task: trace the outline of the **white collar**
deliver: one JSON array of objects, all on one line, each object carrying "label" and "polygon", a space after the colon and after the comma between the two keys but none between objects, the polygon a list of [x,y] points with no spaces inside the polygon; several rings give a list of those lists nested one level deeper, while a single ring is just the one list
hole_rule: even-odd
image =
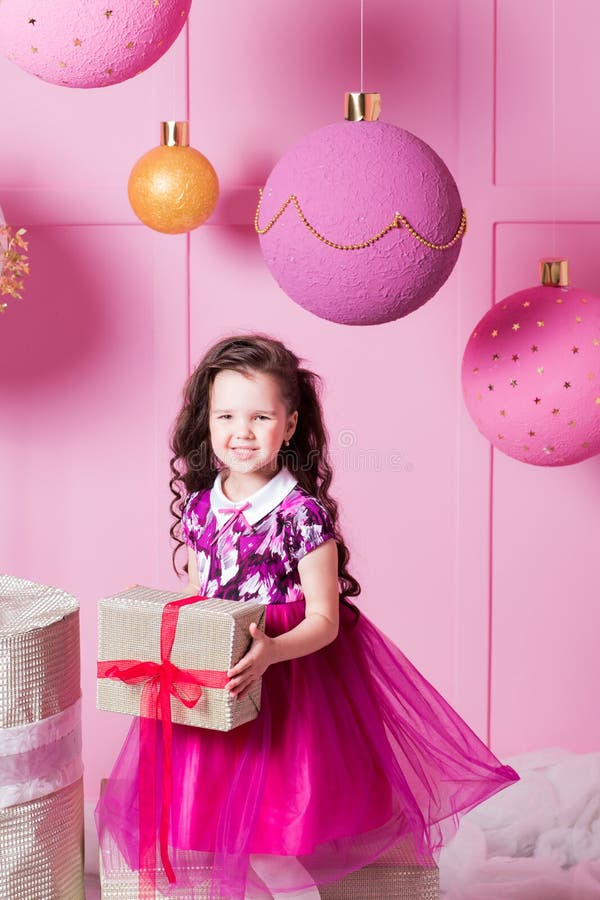
[{"label": "white collar", "polygon": [[[251,504],[242,513],[248,524],[253,525],[278,506],[298,482],[288,469],[284,466],[277,474],[258,490],[242,501],[235,502],[226,497],[222,488],[222,472],[218,473],[210,493],[210,505],[217,522],[217,528],[221,527],[231,514],[229,510],[235,510],[247,503]],[[227,508],[228,512],[219,512],[219,509]]]}]

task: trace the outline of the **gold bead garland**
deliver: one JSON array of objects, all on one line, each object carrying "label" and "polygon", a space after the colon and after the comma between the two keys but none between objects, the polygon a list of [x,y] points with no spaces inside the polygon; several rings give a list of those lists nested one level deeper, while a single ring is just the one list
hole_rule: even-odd
[{"label": "gold bead garland", "polygon": [[412,237],[428,248],[439,251],[448,249],[458,242],[465,233],[467,224],[466,210],[462,210],[459,226],[454,236],[449,242],[442,244],[436,244],[426,239],[415,230],[401,213],[395,213],[393,221],[371,238],[356,244],[342,244],[330,240],[316,230],[306,217],[296,196],[292,193],[286,200],[267,225],[262,229],[259,224],[259,219],[263,194],[263,189],[259,187],[259,198],[254,221],[255,231],[260,235],[266,234],[276,223],[290,204],[293,204],[303,224],[317,239],[332,248],[347,251],[363,249],[371,246],[391,231],[403,226]]}]

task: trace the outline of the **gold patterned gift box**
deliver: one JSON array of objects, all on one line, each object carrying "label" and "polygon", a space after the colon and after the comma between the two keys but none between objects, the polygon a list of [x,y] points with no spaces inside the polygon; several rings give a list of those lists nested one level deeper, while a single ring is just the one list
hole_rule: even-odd
[{"label": "gold patterned gift box", "polygon": [[[166,670],[169,675],[169,685],[172,722],[193,726],[228,731],[256,717],[260,709],[262,681],[257,681],[245,697],[234,697],[224,688],[228,680],[226,673],[248,650],[252,642],[249,627],[253,621],[264,631],[265,613],[264,604],[208,598],[180,600],[180,594],[136,586],[99,601],[99,616],[97,703],[99,708],[134,715],[153,715],[143,691],[154,681],[158,687]],[[188,697],[189,705],[181,701],[180,696]],[[158,693],[154,694],[153,704],[158,703]]]},{"label": "gold patterned gift box", "polygon": [[0,900],[83,900],[83,806],[81,738],[79,624],[78,604],[75,599],[61,590],[7,575],[0,575]]}]

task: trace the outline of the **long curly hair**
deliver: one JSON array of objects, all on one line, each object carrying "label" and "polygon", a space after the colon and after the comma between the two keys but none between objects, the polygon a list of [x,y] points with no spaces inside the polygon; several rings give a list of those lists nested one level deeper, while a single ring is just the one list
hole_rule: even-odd
[{"label": "long curly hair", "polygon": [[[224,338],[209,349],[186,383],[183,392],[183,405],[172,430],[170,445],[172,451],[170,488],[173,495],[170,508],[174,521],[169,531],[176,544],[172,555],[174,571],[180,575],[176,562],[177,551],[185,543],[181,538],[181,518],[186,496],[193,492],[212,487],[220,466],[212,450],[209,431],[209,408],[211,387],[218,371],[233,370],[247,375],[257,371],[277,379],[288,414],[298,410],[297,426],[288,447],[282,446],[278,455],[278,469],[285,465],[294,474],[300,486],[321,502],[331,517],[337,542],[340,601],[360,615],[358,608],[346,599],[360,595],[361,586],[347,569],[350,553],[339,531],[338,520],[338,503],[328,494],[333,474],[328,461],[328,434],[324,423],[320,399],[322,384],[319,376],[300,365],[301,360],[281,342],[264,334],[257,333]],[[186,562],[183,571],[189,570]]]}]

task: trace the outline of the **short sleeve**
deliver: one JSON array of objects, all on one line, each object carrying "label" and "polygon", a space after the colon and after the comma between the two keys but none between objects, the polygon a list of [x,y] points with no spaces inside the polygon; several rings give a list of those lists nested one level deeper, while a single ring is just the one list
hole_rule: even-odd
[{"label": "short sleeve", "polygon": [[330,539],[336,539],[337,535],[330,515],[322,504],[315,497],[307,497],[305,502],[301,504],[290,519],[289,528],[289,550],[293,560],[297,562],[310,552]]},{"label": "short sleeve", "polygon": [[196,512],[197,503],[199,496],[199,492],[192,492],[186,498],[182,509],[181,528],[181,533],[183,541],[188,545],[195,549],[196,547],[199,534],[199,525],[198,516]]}]

